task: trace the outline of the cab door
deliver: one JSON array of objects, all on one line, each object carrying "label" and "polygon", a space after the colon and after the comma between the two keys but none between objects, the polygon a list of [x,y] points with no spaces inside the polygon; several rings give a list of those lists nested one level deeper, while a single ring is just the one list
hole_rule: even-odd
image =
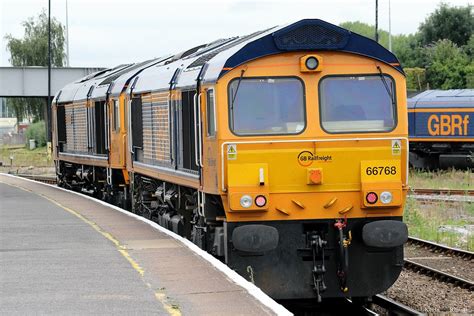
[{"label": "cab door", "polygon": [[110,115],[109,134],[110,135],[109,154],[110,164],[112,168],[123,168],[125,161],[126,131],[126,127],[124,123],[124,98],[120,96],[109,100],[109,111]]},{"label": "cab door", "polygon": [[217,157],[218,153],[216,109],[216,95],[214,87],[210,86],[203,89],[201,95],[201,105],[200,110],[202,114],[201,119],[202,128],[201,130],[202,136],[201,149],[202,179],[202,183],[205,192],[218,193],[218,183]]}]

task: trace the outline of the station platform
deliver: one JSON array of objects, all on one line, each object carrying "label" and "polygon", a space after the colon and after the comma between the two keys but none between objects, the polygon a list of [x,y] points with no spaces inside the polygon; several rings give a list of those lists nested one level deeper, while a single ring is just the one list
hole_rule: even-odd
[{"label": "station platform", "polygon": [[246,281],[219,261],[178,236],[164,230],[151,222],[99,201],[49,185],[6,175],[0,174],[0,315],[21,314],[102,314],[173,315],[260,315],[291,314],[253,285]]}]

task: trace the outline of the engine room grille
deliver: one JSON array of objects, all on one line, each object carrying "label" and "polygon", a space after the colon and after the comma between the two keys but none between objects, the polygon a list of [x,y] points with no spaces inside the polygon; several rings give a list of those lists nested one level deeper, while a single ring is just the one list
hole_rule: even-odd
[{"label": "engine room grille", "polygon": [[156,165],[165,165],[170,163],[170,144],[169,121],[169,115],[168,92],[164,93],[159,93],[142,97],[143,135],[143,162],[146,163]]},{"label": "engine room grille", "polygon": [[79,103],[81,104],[67,105],[65,107],[66,133],[66,151],[70,152],[79,153],[88,153],[87,138],[87,119],[85,103]]},{"label": "engine room grille", "polygon": [[350,32],[320,20],[304,20],[289,28],[285,28],[274,33],[274,40],[277,47],[282,50],[291,50],[340,49],[346,45],[350,35]]}]

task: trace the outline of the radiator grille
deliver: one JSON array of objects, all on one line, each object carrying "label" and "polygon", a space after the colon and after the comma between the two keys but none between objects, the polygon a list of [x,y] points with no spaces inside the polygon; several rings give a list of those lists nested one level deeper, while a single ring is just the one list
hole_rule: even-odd
[{"label": "radiator grille", "polygon": [[142,98],[143,136],[143,162],[155,165],[166,165],[170,163],[170,139],[169,116],[168,91],[163,93],[158,93]]},{"label": "radiator grille", "polygon": [[85,103],[78,103],[80,104],[66,105],[65,108],[66,130],[66,149],[68,152],[79,153],[88,153],[87,132],[87,119],[86,108]]},{"label": "radiator grille", "polygon": [[288,30],[284,29],[275,33],[274,36],[275,43],[278,48],[282,50],[300,50],[331,49],[339,49],[344,47],[347,43],[350,33],[346,30],[334,26],[322,21],[307,23],[303,23]]}]

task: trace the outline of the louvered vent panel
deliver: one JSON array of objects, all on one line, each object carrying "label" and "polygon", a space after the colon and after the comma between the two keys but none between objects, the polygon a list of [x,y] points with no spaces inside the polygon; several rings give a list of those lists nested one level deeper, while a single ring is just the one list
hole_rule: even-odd
[{"label": "louvered vent panel", "polygon": [[316,21],[303,21],[297,25],[293,26],[289,30],[285,29],[275,32],[274,37],[275,43],[278,48],[282,50],[296,50],[339,49],[344,47],[347,43],[350,33],[350,32],[346,30],[327,23],[323,21],[318,20]]},{"label": "louvered vent panel", "polygon": [[74,150],[74,135],[73,116],[73,112],[74,110],[72,105],[65,105],[65,111],[66,131],[66,146],[65,151],[69,152],[73,152]]},{"label": "louvered vent panel", "polygon": [[74,146],[75,152],[82,153],[87,153],[87,120],[86,109],[85,104],[79,104],[74,107],[74,139]]},{"label": "louvered vent panel", "polygon": [[152,105],[150,101],[143,99],[142,107],[143,129],[143,158],[145,163],[151,163],[153,159],[153,136],[152,113]]},{"label": "louvered vent panel", "polygon": [[152,105],[153,111],[153,115],[154,157],[158,164],[169,163],[170,161],[170,143],[169,116],[168,93],[161,93],[159,94],[153,95],[153,101]]}]

